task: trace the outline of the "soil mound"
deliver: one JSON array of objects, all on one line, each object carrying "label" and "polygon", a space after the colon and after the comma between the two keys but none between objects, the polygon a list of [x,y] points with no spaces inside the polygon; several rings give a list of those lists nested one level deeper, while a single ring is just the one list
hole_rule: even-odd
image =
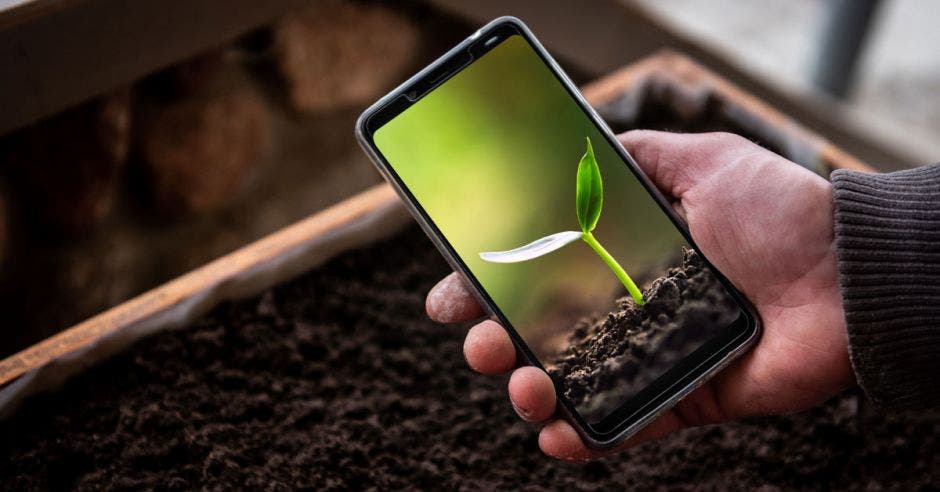
[{"label": "soil mound", "polygon": [[578,323],[559,357],[547,366],[550,374],[562,383],[566,395],[589,422],[596,422],[608,415],[638,391],[648,385],[716,334],[717,330],[732,323],[738,317],[738,309],[723,287],[694,250],[683,248],[682,265],[668,269],[665,275],[654,280],[644,294],[645,304],[639,307],[629,295],[615,301],[619,310],[606,315],[583,319]]},{"label": "soil mound", "polygon": [[428,322],[423,312],[424,294],[449,269],[417,227],[391,240],[344,255],[313,272],[252,299],[224,305],[187,329],[156,334],[124,353],[82,375],[60,391],[34,399],[14,420],[0,424],[0,490],[71,489],[83,490],[144,489],[354,490],[373,489],[491,490],[754,489],[926,489],[935,484],[940,420],[922,415],[880,415],[866,409],[856,394],[850,392],[809,413],[685,431],[590,465],[560,463],[539,454],[535,430],[517,419],[505,395],[505,379],[472,375],[462,358],[461,343],[466,327],[445,327]]}]

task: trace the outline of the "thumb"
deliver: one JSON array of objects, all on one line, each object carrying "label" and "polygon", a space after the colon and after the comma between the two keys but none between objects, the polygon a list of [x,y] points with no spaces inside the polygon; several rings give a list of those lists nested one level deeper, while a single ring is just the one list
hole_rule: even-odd
[{"label": "thumb", "polygon": [[685,134],[644,130],[634,130],[618,135],[618,139],[623,146],[644,172],[663,193],[678,200],[695,185],[716,171],[722,163],[734,162],[728,154],[751,150],[752,143],[741,137],[728,133]]}]

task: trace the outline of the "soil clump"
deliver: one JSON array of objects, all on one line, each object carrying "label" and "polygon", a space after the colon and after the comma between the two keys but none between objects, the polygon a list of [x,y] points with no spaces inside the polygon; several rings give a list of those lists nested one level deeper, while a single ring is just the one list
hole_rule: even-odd
[{"label": "soil clump", "polygon": [[566,395],[588,422],[597,422],[610,414],[640,390],[648,385],[737,319],[739,311],[732,298],[694,250],[683,247],[683,258],[680,266],[668,269],[665,275],[654,280],[644,293],[645,304],[637,305],[631,296],[624,296],[616,301],[617,310],[606,315],[584,318],[576,325],[559,357],[546,365],[553,378],[561,383]]}]

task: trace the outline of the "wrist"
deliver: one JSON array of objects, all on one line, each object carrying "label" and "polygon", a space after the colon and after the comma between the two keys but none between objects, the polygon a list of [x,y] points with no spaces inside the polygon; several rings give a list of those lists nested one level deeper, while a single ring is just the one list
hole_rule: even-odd
[{"label": "wrist", "polygon": [[940,345],[940,334],[936,321],[940,316],[940,283],[936,280],[940,269],[940,234],[937,224],[940,219],[940,165],[888,174],[869,174],[839,170],[832,175],[837,259],[850,359],[859,384],[876,404],[888,407],[922,408],[936,405],[940,400],[940,387],[935,380],[940,364],[936,347]]}]

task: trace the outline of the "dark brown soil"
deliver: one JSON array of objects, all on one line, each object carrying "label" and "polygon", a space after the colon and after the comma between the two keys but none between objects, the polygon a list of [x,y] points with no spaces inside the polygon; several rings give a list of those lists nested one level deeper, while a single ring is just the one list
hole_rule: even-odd
[{"label": "dark brown soil", "polygon": [[618,311],[581,320],[570,335],[565,349],[556,360],[547,365],[551,375],[563,385],[565,394],[588,422],[598,422],[622,405],[634,394],[651,383],[737,318],[739,310],[722,285],[692,249],[684,249],[682,265],[667,270],[665,275],[654,280],[644,292],[645,305],[638,306],[630,295],[617,300]]},{"label": "dark brown soil", "polygon": [[921,415],[883,415],[867,410],[855,393],[848,393],[809,413],[687,431],[598,463],[565,465],[539,454],[534,429],[516,419],[505,394],[505,379],[473,375],[465,366],[460,348],[465,327],[445,327],[428,322],[423,313],[424,292],[449,269],[416,228],[389,241],[342,256],[314,272],[253,299],[222,306],[188,329],[158,334],[75,380],[61,391],[35,399],[15,419],[0,425],[0,484],[7,489],[316,489],[581,489],[774,489],[782,488],[919,490],[935,486],[940,454],[938,418]]},{"label": "dark brown soil", "polygon": [[743,113],[736,107],[712,94],[705,94],[688,90],[659,79],[653,78],[596,109],[615,133],[638,129],[645,129],[686,133],[715,132],[728,132],[740,135],[794,162],[815,170],[818,163],[814,151],[789,140],[772,126],[767,126]]}]

